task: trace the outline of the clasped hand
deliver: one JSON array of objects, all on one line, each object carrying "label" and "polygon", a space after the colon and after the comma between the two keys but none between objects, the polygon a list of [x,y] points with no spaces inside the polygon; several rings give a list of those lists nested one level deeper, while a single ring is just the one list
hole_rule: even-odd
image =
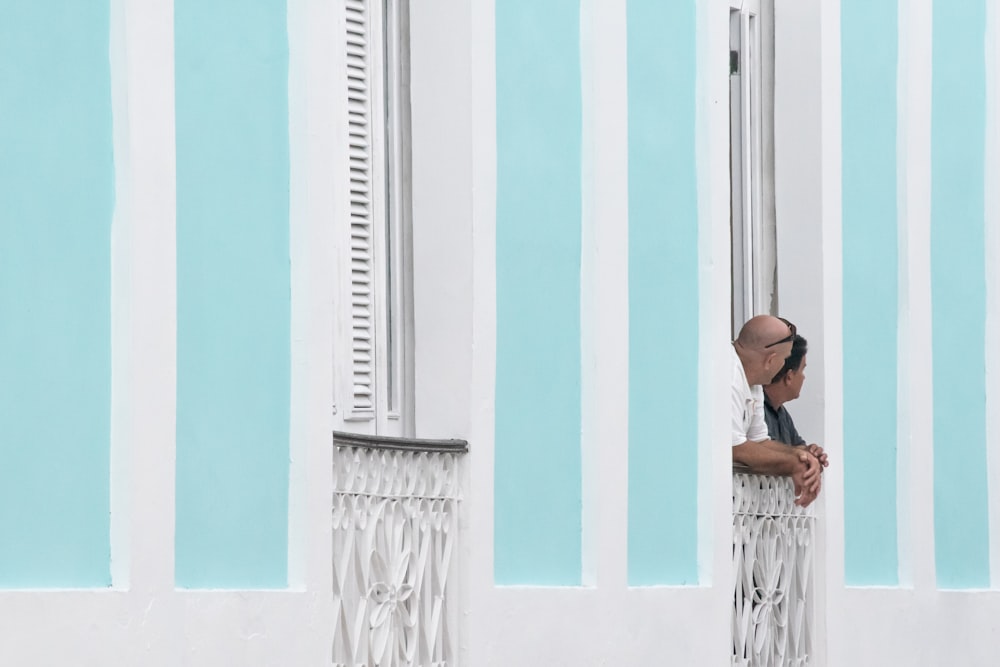
[{"label": "clasped hand", "polygon": [[805,507],[812,503],[819,494],[821,487],[821,474],[823,467],[828,466],[827,456],[820,446],[813,444],[802,448],[797,452],[798,464],[792,475],[796,499],[794,504]]}]

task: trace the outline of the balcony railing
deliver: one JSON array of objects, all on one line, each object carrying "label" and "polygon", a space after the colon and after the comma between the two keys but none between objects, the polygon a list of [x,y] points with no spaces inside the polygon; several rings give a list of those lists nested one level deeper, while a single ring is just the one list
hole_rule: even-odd
[{"label": "balcony railing", "polygon": [[813,664],[813,623],[814,613],[813,554],[815,515],[813,509],[796,506],[791,478],[751,474],[748,469],[733,467],[733,565],[735,576],[734,612],[732,629],[733,645],[733,665],[752,667],[797,667]]},{"label": "balcony railing", "polygon": [[465,441],[437,441],[361,436],[334,432],[333,562],[335,617],[333,651],[333,667],[394,667],[398,666],[453,667],[457,653],[457,604],[458,504],[460,500],[459,463],[468,446]]}]

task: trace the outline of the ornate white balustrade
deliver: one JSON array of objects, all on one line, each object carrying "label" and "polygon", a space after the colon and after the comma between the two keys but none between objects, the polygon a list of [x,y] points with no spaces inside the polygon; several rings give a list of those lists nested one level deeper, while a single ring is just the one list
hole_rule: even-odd
[{"label": "ornate white balustrade", "polygon": [[813,628],[813,546],[815,515],[811,508],[804,509],[794,504],[793,484],[790,478],[733,472],[733,564],[736,582],[732,634],[734,647],[732,664],[750,667],[798,667],[812,664]]},{"label": "ornate white balustrade", "polygon": [[468,445],[461,441],[426,441],[374,438],[335,433],[333,518],[335,620],[332,664],[336,667],[453,667],[457,652],[457,557],[459,484],[459,462]]}]

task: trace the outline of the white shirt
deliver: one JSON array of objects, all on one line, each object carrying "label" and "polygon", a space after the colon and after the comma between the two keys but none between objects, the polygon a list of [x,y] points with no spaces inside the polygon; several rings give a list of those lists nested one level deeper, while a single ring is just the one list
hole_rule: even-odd
[{"label": "white shirt", "polygon": [[736,446],[748,441],[758,442],[768,439],[768,433],[764,417],[764,403],[762,386],[758,385],[751,387],[748,383],[742,363],[735,349],[732,348],[733,369],[732,374],[732,446]]}]

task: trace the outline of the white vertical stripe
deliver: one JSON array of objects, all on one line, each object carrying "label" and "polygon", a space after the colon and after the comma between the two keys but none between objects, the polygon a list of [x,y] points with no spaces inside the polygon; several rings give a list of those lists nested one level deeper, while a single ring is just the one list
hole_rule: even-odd
[{"label": "white vertical stripe", "polygon": [[991,588],[1000,588],[1000,265],[1000,191],[1000,77],[1000,7],[996,1],[985,0],[987,16],[986,35],[986,91],[987,95],[985,165],[985,255],[987,308],[986,319],[986,420],[990,543],[990,556]]},{"label": "white vertical stripe", "polygon": [[[288,587],[294,590],[304,588],[309,529],[307,520],[308,506],[306,459],[309,453],[307,419],[313,407],[309,399],[308,319],[311,306],[324,310],[324,303],[310,303],[308,265],[310,242],[308,188],[309,162],[307,116],[308,110],[309,18],[306,0],[288,0],[287,11],[288,57],[289,185],[290,318],[290,390],[288,520]],[[329,414],[326,409],[316,415]],[[324,355],[332,358],[332,350]]]},{"label": "white vertical stripe", "polygon": [[127,155],[126,233],[129,241],[128,289],[128,366],[125,447],[129,448],[127,477],[129,481],[128,512],[131,564],[130,587],[163,592],[173,590],[174,542],[176,371],[176,179],[174,99],[173,0],[122,0],[126,25]]},{"label": "white vertical stripe", "polygon": [[823,405],[822,413],[824,445],[841,454],[840,459],[824,472],[825,498],[822,506],[823,512],[817,536],[817,565],[825,565],[824,579],[817,580],[815,651],[819,667],[836,662],[831,659],[829,636],[833,633],[832,614],[827,611],[838,607],[844,579],[843,484],[844,480],[843,443],[843,330],[842,175],[841,0],[828,0],[820,3],[820,96],[822,101],[820,130],[822,223],[821,244],[823,258],[821,291],[824,297],[822,332],[824,346]]},{"label": "white vertical stripe", "polygon": [[[291,316],[290,474],[289,487],[289,587],[294,590],[329,591],[332,586],[332,527],[330,516],[332,450],[330,446],[333,348],[333,291],[335,256],[334,228],[330,223],[337,211],[328,185],[334,181],[337,130],[336,109],[343,106],[342,89],[330,84],[343,61],[342,42],[328,37],[341,34],[333,4],[311,0],[288,0],[289,61]],[[323,595],[317,612],[332,623],[332,600]]]},{"label": "white vertical stripe", "polygon": [[583,0],[581,8],[581,46],[583,122],[583,201],[581,295],[583,532],[583,585],[623,589],[627,584],[628,500],[628,395],[629,344],[628,319],[628,133],[627,21],[626,4],[615,0]]},{"label": "white vertical stripe", "polygon": [[467,499],[460,507],[461,538],[458,565],[460,580],[459,665],[486,665],[496,660],[492,646],[494,625],[492,621],[494,554],[494,453],[495,437],[496,319],[496,52],[495,0],[478,0],[469,4],[471,141],[472,216],[472,334],[474,349],[472,360],[469,437],[472,451],[466,458],[462,482]]},{"label": "white vertical stripe", "polygon": [[478,179],[473,150],[491,151],[488,143],[494,140],[476,125],[493,123],[470,109],[480,84],[494,86],[495,71],[470,62],[470,53],[486,36],[478,25],[473,27],[471,12],[480,10],[480,2],[467,3],[450,0],[410,0],[410,75],[412,267],[414,431],[419,435],[432,438],[468,436],[474,356],[487,353],[473,348],[472,309],[482,301],[496,305],[493,293],[479,292],[472,274],[480,269],[473,245],[478,231],[470,220],[478,214],[475,201],[484,187],[487,199],[495,185]]},{"label": "white vertical stripe", "polygon": [[719,2],[698,2],[697,18],[696,140],[699,232],[699,300],[698,473],[698,564],[700,585],[711,588],[711,596],[703,603],[717,622],[707,627],[701,640],[713,648],[703,654],[700,663],[719,664],[730,661],[733,593],[732,545],[732,461],[729,432],[731,360],[728,351],[731,330],[730,309],[720,305],[730,303],[730,277],[731,255],[730,237],[729,102],[729,6]]},{"label": "white vertical stripe", "polygon": [[[332,121],[343,106],[342,89],[332,84],[345,59],[341,41],[329,37],[344,34],[337,24],[336,4],[315,0],[288,0],[289,61],[291,316],[291,395],[288,566],[289,588],[314,593],[313,612],[317,628],[331,628],[334,621],[332,572],[333,544],[330,504],[332,496],[332,449],[330,445],[333,352],[335,229],[330,223],[337,211],[329,185],[336,177],[336,144],[339,125]],[[315,634],[309,653],[314,656],[327,655],[329,633]]]},{"label": "white vertical stripe", "polygon": [[129,416],[128,412],[130,337],[129,333],[130,275],[130,218],[128,210],[129,194],[128,182],[129,168],[127,63],[126,50],[125,0],[110,0],[110,57],[115,181],[114,210],[111,234],[111,378],[110,527],[112,588],[125,589],[129,584],[130,556],[130,525],[128,520],[130,503]]},{"label": "white vertical stripe", "polygon": [[930,280],[931,106],[932,0],[900,0],[898,9],[899,47],[898,145],[900,261],[899,350],[899,444],[897,470],[897,493],[900,585],[921,590],[935,588],[933,473],[933,406]]}]

